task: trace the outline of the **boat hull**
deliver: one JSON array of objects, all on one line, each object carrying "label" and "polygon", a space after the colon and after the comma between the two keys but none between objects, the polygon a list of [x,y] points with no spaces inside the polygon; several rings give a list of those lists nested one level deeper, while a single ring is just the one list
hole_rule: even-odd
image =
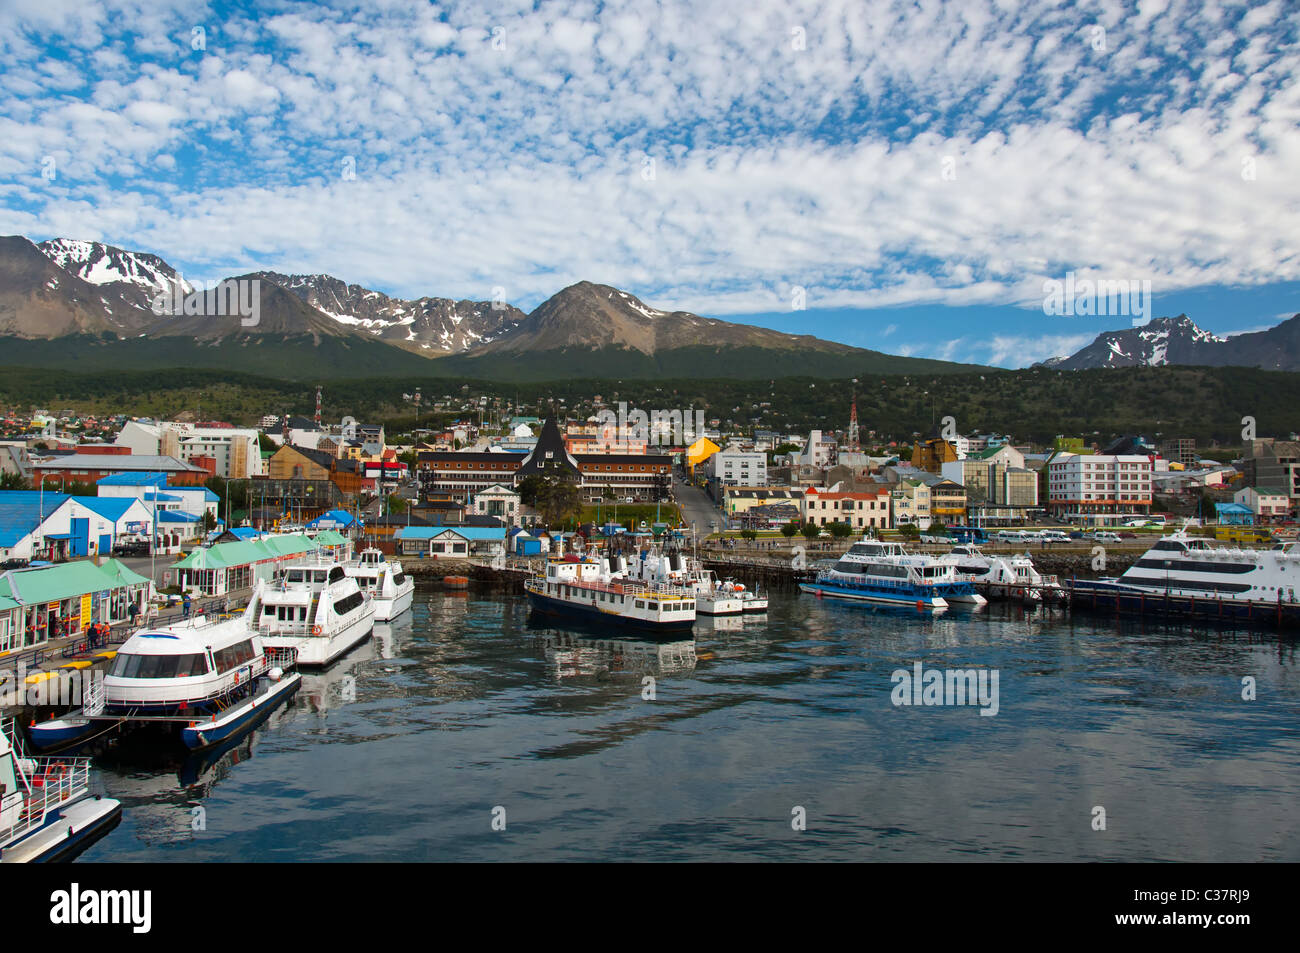
[{"label": "boat hull", "polygon": [[69,716],[35,724],[27,729],[28,740],[34,750],[45,751],[54,751],[83,741],[95,730],[95,723],[89,720]]},{"label": "boat hull", "polygon": [[0,850],[0,863],[19,863],[52,862],[70,859],[110,832],[120,822],[122,809],[119,801],[109,798],[87,797],[51,812],[45,823],[15,843]]},{"label": "boat hull", "polygon": [[301,685],[302,674],[295,672],[283,676],[278,682],[270,682],[267,690],[229,709],[216,718],[186,726],[181,732],[181,741],[192,750],[201,750],[221,744],[254,727],[267,717],[279,704],[293,695]]},{"label": "boat hull", "polygon": [[413,601],[414,584],[408,582],[401,592],[391,599],[378,596],[373,597],[373,603],[375,607],[375,621],[380,622],[391,621],[410,609]]},{"label": "boat hull", "polygon": [[531,607],[541,613],[559,618],[565,618],[589,624],[616,625],[627,628],[658,632],[690,631],[695,621],[690,619],[659,622],[606,612],[590,606],[557,599],[529,591]]},{"label": "boat hull", "polygon": [[1292,628],[1300,626],[1300,603],[1251,601],[1173,591],[1143,589],[1111,580],[1076,580],[1070,584],[1070,601],[1073,606],[1136,616],[1190,617],[1208,621],[1241,622]]},{"label": "boat hull", "polygon": [[921,611],[943,611],[948,607],[948,603],[943,597],[910,594],[906,595],[886,590],[875,590],[864,588],[842,587],[824,583],[800,583],[800,590],[821,597],[853,602],[906,607],[914,607]]}]

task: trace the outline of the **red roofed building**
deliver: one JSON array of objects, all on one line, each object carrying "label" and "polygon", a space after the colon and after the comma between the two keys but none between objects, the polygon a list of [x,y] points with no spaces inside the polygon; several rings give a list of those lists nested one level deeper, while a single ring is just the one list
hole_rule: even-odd
[{"label": "red roofed building", "polygon": [[804,521],[820,526],[835,522],[848,523],[856,532],[870,528],[883,529],[892,528],[891,495],[888,488],[863,492],[839,492],[810,486],[804,493],[801,504],[801,514]]}]

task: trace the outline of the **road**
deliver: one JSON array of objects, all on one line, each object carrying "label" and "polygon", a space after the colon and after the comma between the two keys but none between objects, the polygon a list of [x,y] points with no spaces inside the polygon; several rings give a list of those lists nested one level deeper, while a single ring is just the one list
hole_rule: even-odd
[{"label": "road", "polygon": [[674,494],[681,507],[686,525],[694,524],[701,539],[711,532],[710,524],[716,521],[721,529],[725,520],[721,512],[712,502],[704,491],[696,487],[680,482],[675,482],[673,486]]},{"label": "road", "polygon": [[[155,557],[155,565],[154,582],[160,589],[163,585],[162,578],[164,571],[172,566],[181,557],[175,554],[167,555],[160,554]],[[150,576],[151,557],[146,556],[142,557],[115,557],[133,571],[147,577]]]}]

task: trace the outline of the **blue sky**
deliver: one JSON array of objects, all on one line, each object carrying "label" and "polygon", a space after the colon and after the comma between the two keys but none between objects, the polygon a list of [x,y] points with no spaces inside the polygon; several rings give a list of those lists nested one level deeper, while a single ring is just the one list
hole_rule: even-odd
[{"label": "blue sky", "polygon": [[679,309],[906,354],[1015,367],[1075,350],[1121,320],[1044,314],[1044,281],[1080,279],[1151,281],[1154,316],[1184,312],[1215,334],[1260,329],[1300,310],[1300,5],[1290,2],[1069,2],[848,0],[812,3],[714,2],[213,4],[172,0],[19,0],[0,7],[0,233],[99,240],[161,255],[191,279],[209,280],[254,269],[326,273],[395,295],[489,299],[498,291],[526,310],[574,280],[614,284],[660,309]]}]

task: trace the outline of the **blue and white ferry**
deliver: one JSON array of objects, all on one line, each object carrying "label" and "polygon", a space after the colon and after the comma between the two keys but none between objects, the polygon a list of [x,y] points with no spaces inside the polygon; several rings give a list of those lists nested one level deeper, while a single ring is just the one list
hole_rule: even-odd
[{"label": "blue and white ferry", "polygon": [[70,857],[110,831],[121,819],[121,804],[118,800],[91,795],[89,785],[89,758],[25,757],[14,721],[0,722],[0,863],[53,861]]},{"label": "blue and white ferry", "polygon": [[203,616],[165,627],[144,629],[129,638],[118,652],[106,677],[92,680],[84,689],[83,707],[63,717],[33,724],[27,731],[33,746],[39,750],[68,746],[111,731],[148,724],[175,729],[185,746],[195,751],[220,744],[263,720],[276,705],[290,697],[300,687],[301,675],[295,671],[296,657],[294,651],[264,647],[246,612],[234,618],[213,622]]},{"label": "blue and white ferry", "polygon": [[830,568],[819,572],[814,582],[801,584],[800,589],[815,596],[884,605],[911,606],[923,611],[944,611],[952,602],[983,606],[988,601],[976,592],[973,582],[958,577],[953,566],[927,555],[908,553],[901,544],[875,541],[863,541],[855,544]]}]

